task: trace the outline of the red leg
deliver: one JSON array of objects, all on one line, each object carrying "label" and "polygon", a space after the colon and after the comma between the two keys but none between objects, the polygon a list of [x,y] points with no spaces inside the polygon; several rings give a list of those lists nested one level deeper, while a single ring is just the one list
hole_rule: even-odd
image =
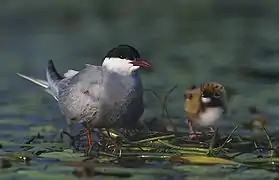
[{"label": "red leg", "polygon": [[91,146],[92,148],[92,144],[91,131],[90,130],[86,128],[87,141],[89,149]]},{"label": "red leg", "polygon": [[88,155],[91,151],[93,146],[92,143],[91,133],[90,129],[86,128],[86,132],[88,147]]}]

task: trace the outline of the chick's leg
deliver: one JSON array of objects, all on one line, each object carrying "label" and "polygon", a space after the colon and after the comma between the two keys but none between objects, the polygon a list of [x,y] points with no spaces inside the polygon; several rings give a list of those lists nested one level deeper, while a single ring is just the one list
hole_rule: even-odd
[{"label": "chick's leg", "polygon": [[192,121],[191,119],[187,118],[188,127],[189,131],[189,137],[190,139],[197,138],[197,136],[203,134],[200,132],[196,132],[193,130],[193,126]]},{"label": "chick's leg", "polygon": [[193,134],[194,133],[192,124],[192,120],[191,120],[188,118],[187,117],[187,122],[188,126],[189,134]]},{"label": "chick's leg", "polygon": [[191,139],[196,137],[196,135],[194,131],[193,130],[192,120],[188,118],[187,117],[187,121],[189,133],[189,138]]}]

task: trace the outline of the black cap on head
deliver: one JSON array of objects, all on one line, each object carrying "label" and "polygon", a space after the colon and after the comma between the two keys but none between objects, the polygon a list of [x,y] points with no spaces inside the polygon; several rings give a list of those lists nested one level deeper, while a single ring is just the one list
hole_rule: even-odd
[{"label": "black cap on head", "polygon": [[134,47],[127,45],[120,45],[110,50],[105,57],[106,58],[120,58],[124,59],[135,60],[140,58],[140,54],[139,53]]}]

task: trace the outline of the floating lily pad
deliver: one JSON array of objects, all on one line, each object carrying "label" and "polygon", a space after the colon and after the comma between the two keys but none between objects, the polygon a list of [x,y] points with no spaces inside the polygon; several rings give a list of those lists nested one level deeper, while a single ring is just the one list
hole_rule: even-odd
[{"label": "floating lily pad", "polygon": [[61,161],[80,161],[84,159],[85,158],[81,156],[84,156],[84,153],[73,153],[73,150],[69,149],[65,149],[64,151],[60,152],[50,152],[41,154],[39,157],[50,158],[59,159]]}]

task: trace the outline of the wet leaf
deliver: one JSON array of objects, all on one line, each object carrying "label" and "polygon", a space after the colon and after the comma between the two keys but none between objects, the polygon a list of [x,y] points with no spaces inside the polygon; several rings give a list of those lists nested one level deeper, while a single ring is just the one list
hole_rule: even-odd
[{"label": "wet leaf", "polygon": [[25,152],[13,152],[11,153],[6,153],[5,155],[11,159],[11,160],[19,162],[28,163],[30,162],[33,156],[31,153]]},{"label": "wet leaf", "polygon": [[236,162],[221,158],[210,157],[204,156],[172,156],[169,160],[174,163],[179,163],[196,164],[202,164],[206,165],[213,164],[231,164],[229,165],[237,164]]},{"label": "wet leaf", "polygon": [[56,173],[56,174],[41,172],[36,170],[32,170],[24,171],[21,170],[16,172],[21,176],[26,176],[33,179],[48,180],[64,179],[71,180],[75,180],[77,179],[72,176],[65,174],[60,174]]},{"label": "wet leaf", "polygon": [[134,168],[142,166],[145,164],[145,160],[141,158],[131,157],[127,157],[125,158],[119,158],[118,160],[118,164],[119,162],[120,166],[125,167]]},{"label": "wet leaf", "polygon": [[74,153],[73,150],[69,149],[65,149],[64,151],[60,152],[53,152],[43,153],[38,157],[50,158],[57,159],[61,161],[72,161],[83,160],[84,158],[85,157],[81,157],[85,154],[83,153]]},{"label": "wet leaf", "polygon": [[44,133],[44,132],[46,133],[57,132],[57,129],[51,125],[41,125],[39,126],[33,126],[29,127],[31,129],[29,130],[37,133]]},{"label": "wet leaf", "polygon": [[8,159],[0,158],[0,167],[1,169],[10,168],[12,165],[10,161]]}]

